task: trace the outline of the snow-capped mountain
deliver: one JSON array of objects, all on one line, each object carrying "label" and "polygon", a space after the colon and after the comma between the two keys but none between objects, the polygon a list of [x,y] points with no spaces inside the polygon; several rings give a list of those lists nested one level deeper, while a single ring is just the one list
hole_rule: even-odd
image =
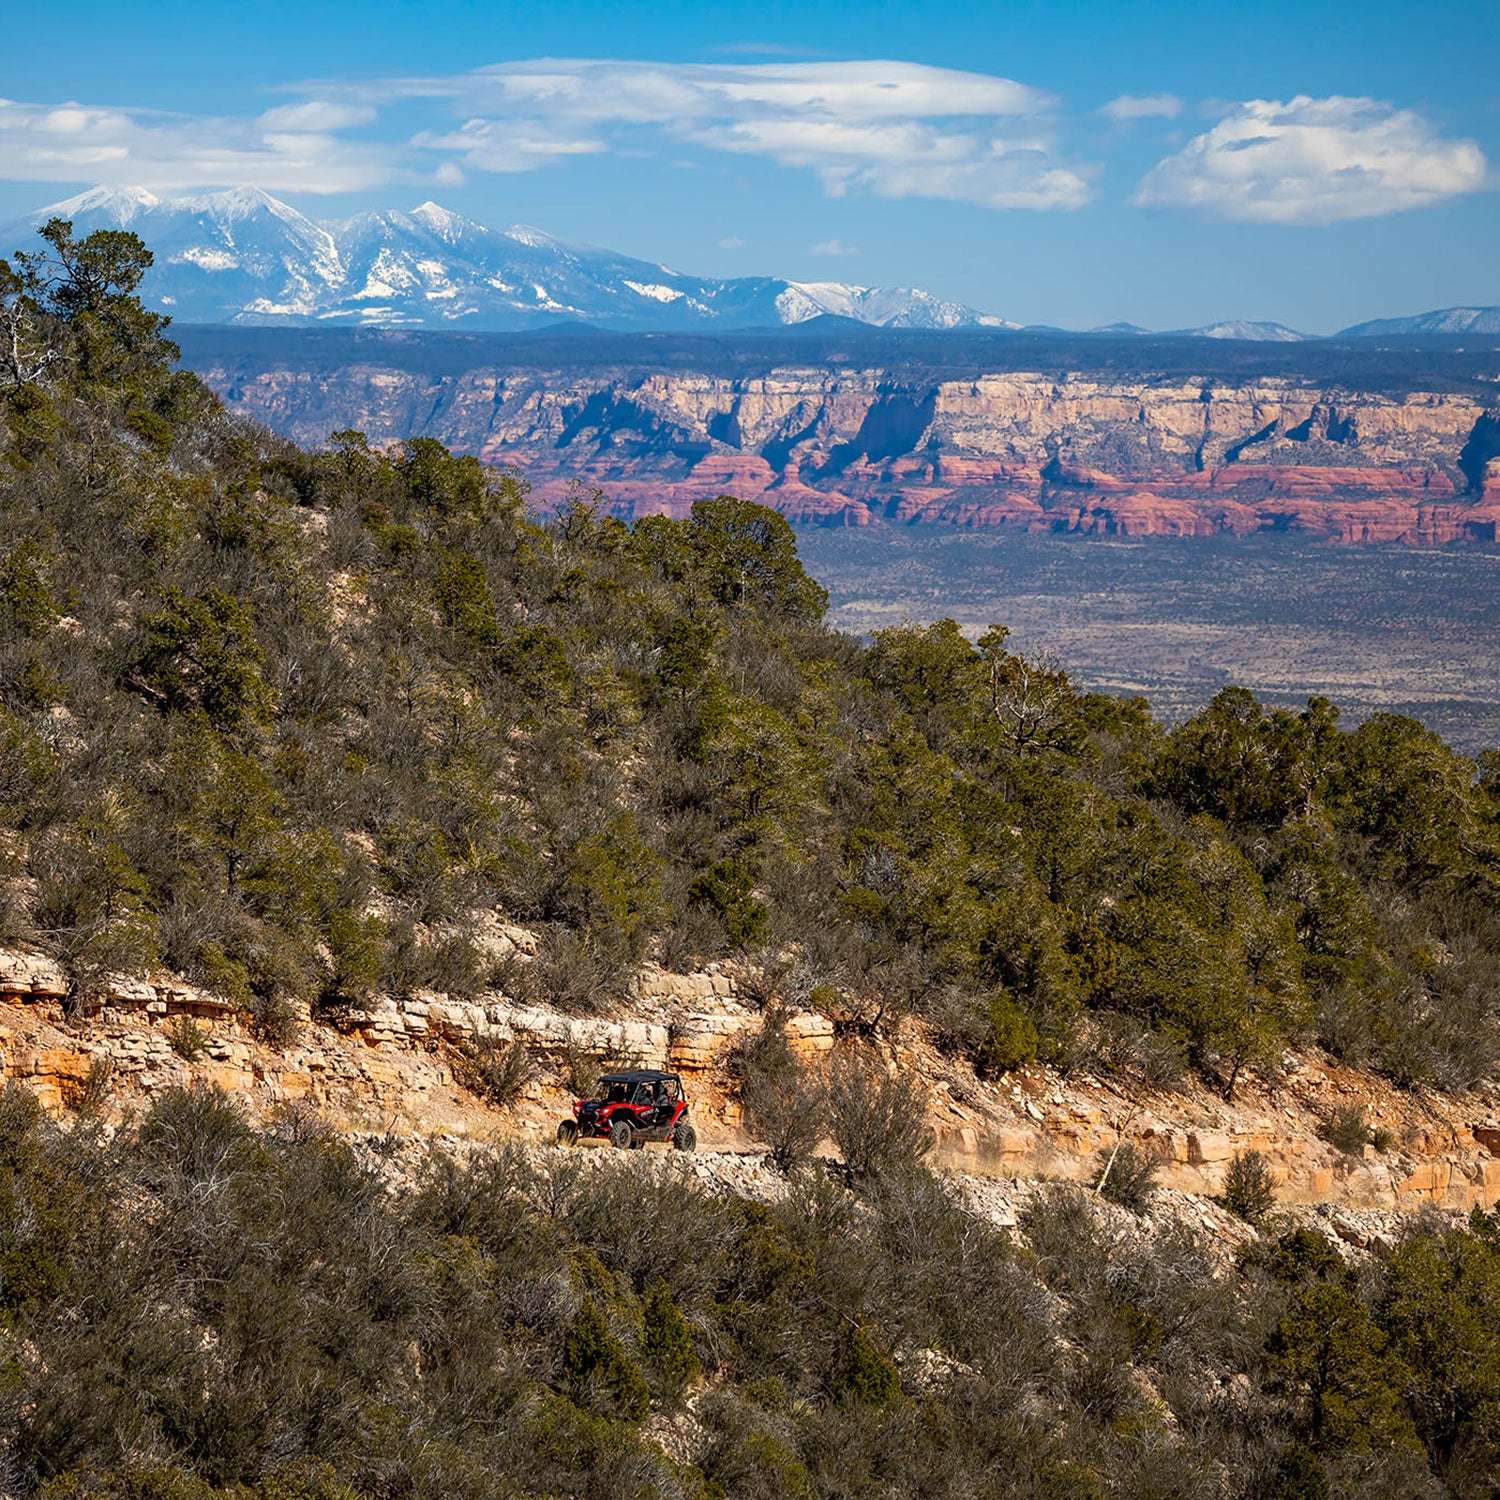
[{"label": "snow-capped mountain", "polygon": [[1458,307],[1431,311],[1413,316],[1371,320],[1343,329],[1337,337],[1351,338],[1400,336],[1430,334],[1472,334],[1489,335],[1500,334],[1500,306]]},{"label": "snow-capped mountain", "polygon": [[525,225],[497,231],[429,202],[409,211],[366,212],[344,221],[319,223],[259,189],[243,188],[191,197],[161,199],[143,189],[95,188],[0,229],[0,254],[27,245],[36,227],[55,216],[73,220],[76,234],[123,226],[140,235],[155,254],[155,267],[142,292],[180,322],[368,326],[512,330],[571,320],[612,329],[734,328],[796,324],[827,314],[891,328],[1014,327],[921,290],[788,281],[770,277],[719,279],[691,276],[604,250],[569,245]]},{"label": "snow-capped mountain", "polygon": [[1302,333],[1275,322],[1243,320],[1226,320],[1176,332],[1175,336],[1256,342],[1302,342],[1317,336]]},{"label": "snow-capped mountain", "polygon": [[1275,322],[1243,320],[1227,320],[1195,327],[1159,332],[1133,323],[1119,322],[1087,329],[1089,334],[1122,337],[1198,338],[1255,342],[1302,342],[1318,337],[1302,333]]}]

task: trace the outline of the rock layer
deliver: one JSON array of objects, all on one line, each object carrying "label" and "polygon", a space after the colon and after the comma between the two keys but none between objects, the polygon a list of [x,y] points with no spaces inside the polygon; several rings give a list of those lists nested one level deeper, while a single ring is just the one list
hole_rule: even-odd
[{"label": "rock layer", "polygon": [[542,501],[559,499],[582,481],[619,514],[685,514],[693,500],[729,492],[773,506],[795,522],[846,525],[916,522],[1122,536],[1200,536],[1288,530],[1343,541],[1431,544],[1495,541],[1500,517],[1500,415],[1489,393],[1345,391],[1280,377],[1242,383],[1007,372],[968,379],[903,379],[886,368],[779,367],[741,378],[693,372],[481,368],[440,375],[358,363],[331,369],[224,364],[200,371],[233,406],[310,445],[340,427],[360,426],[378,443],[422,434],[524,472]]},{"label": "rock layer", "polygon": [[[731,1053],[762,1026],[762,1013],[739,998],[739,974],[728,965],[693,975],[646,967],[611,1012],[583,1017],[520,1004],[496,992],[468,1001],[430,992],[398,1001],[387,996],[319,1022],[305,1014],[294,1038],[279,1048],[256,1040],[232,1004],[170,976],[109,984],[80,1005],[57,966],[39,955],[0,950],[0,1077],[23,1084],[54,1112],[77,1107],[94,1088],[125,1113],[171,1085],[217,1085],[263,1116],[291,1107],[314,1109],[333,1124],[396,1135],[508,1136],[543,1144],[570,1105],[565,1078],[579,1056],[676,1070],[684,1076],[700,1136],[709,1149],[752,1150],[733,1088]],[[1275,1091],[1251,1081],[1230,1105],[1195,1083],[1168,1094],[1122,1095],[1115,1082],[1031,1066],[993,1082],[982,1081],[935,1047],[920,1025],[907,1020],[883,1042],[886,1065],[920,1078],[938,1163],[950,1170],[1005,1180],[1093,1179],[1100,1157],[1124,1135],[1158,1160],[1164,1187],[1201,1195],[1219,1193],[1234,1155],[1259,1150],[1276,1178],[1278,1202],[1389,1210],[1435,1207],[1458,1213],[1500,1203],[1500,1095],[1413,1095],[1309,1055]],[[508,1110],[495,1111],[466,1092],[455,1064],[465,1047],[482,1037],[521,1044],[533,1066],[530,1081]],[[1339,1153],[1320,1136],[1320,1123],[1339,1107],[1359,1106],[1390,1137],[1388,1152]],[[835,1026],[824,1014],[798,1012],[786,1017],[786,1034],[797,1056],[816,1067],[835,1047]],[[183,1017],[192,1018],[194,1047],[184,1047]]]}]

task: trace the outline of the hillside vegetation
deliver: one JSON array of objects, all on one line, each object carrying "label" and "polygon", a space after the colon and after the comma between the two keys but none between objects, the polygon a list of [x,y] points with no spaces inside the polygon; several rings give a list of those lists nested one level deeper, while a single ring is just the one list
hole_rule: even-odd
[{"label": "hillside vegetation", "polygon": [[[1274,1069],[1287,1045],[1311,1039],[1404,1082],[1463,1087],[1485,1075],[1495,1057],[1500,811],[1490,756],[1475,767],[1412,720],[1380,715],[1346,733],[1329,702],[1273,714],[1236,689],[1169,734],[1143,703],[1077,693],[1062,674],[1008,652],[1003,627],[971,644],[951,622],[881,631],[867,645],[823,627],[824,592],[801,568],[792,531],[773,512],[728,498],[696,505],[690,520],[601,518],[585,494],[546,518],[528,513],[524,482],[420,439],[379,454],[351,431],[306,454],[233,417],[188,373],[132,293],[150,258],[129,234],[95,234],[79,245],[57,224],[44,249],[7,272],[10,359],[0,493],[1,813],[9,868],[0,939],[35,941],[69,964],[81,997],[105,973],[165,965],[237,998],[271,1024],[289,994],[332,1006],[423,985],[460,994],[500,982],[568,1007],[603,1006],[643,955],[671,964],[741,951],[764,960],[773,983],[865,1030],[912,1009],[995,1071],[1040,1054],[1064,1067],[1082,1053],[1163,1082],[1190,1066],[1231,1092],[1244,1067]],[[488,973],[470,936],[477,912],[498,908],[547,932],[543,960],[526,973]]]},{"label": "hillside vegetation", "polygon": [[[833,633],[784,520],[729,497],[626,527],[580,496],[553,515],[531,514],[523,481],[419,439],[382,454],[351,431],[308,454],[223,411],[133,297],[150,257],[130,234],[73,235],[55,222],[41,251],[0,268],[0,855],[5,861],[0,941],[38,945],[66,964],[80,1010],[106,975],[170,967],[237,1000],[269,1041],[288,1035],[292,997],[331,1012],[378,992],[507,990],[569,1009],[606,1008],[644,957],[672,966],[738,953],[763,975],[763,996],[823,1008],[853,1037],[912,1013],[990,1074],[1038,1057],[1164,1088],[1193,1069],[1230,1097],[1248,1069],[1274,1078],[1290,1046],[1316,1043],[1405,1084],[1464,1089],[1491,1074],[1497,1051],[1499,760],[1461,758],[1415,721],[1380,715],[1346,733],[1329,702],[1273,714],[1236,689],[1171,733],[1140,702],[1077,693],[1062,672],[1008,652],[1001,627],[970,643],[951,622],[883,631],[866,643]],[[614,1175],[583,1179],[504,1155],[426,1163],[394,1197],[350,1149],[298,1122],[258,1137],[221,1098],[173,1093],[116,1136],[51,1126],[16,1092],[0,1100],[0,1418],[7,1490],[71,1497],[563,1495],[1263,1495],[1491,1493],[1500,1479],[1500,1243],[1492,1220],[1416,1237],[1361,1280],[1315,1235],[1275,1240],[1231,1275],[1190,1244],[1132,1250],[1066,1191],[1041,1201],[1021,1249],[967,1215],[920,1169],[870,1170],[858,1190],[806,1180],[774,1211]],[[495,968],[475,934],[496,908],[544,934],[536,962]]]},{"label": "hillside vegetation", "polygon": [[1142,1242],[1072,1187],[1041,1195],[1022,1218],[1027,1249],[954,1202],[937,1179],[921,1172],[875,1177],[856,1194],[828,1178],[805,1177],[774,1207],[711,1194],[615,1153],[585,1172],[576,1152],[529,1159],[516,1148],[415,1161],[393,1197],[375,1159],[291,1114],[279,1129],[256,1135],[220,1096],[171,1091],[112,1142],[86,1121],[63,1131],[14,1090],[0,1096],[0,1476],[7,1493],[61,1500],[341,1500],[625,1495],[673,1500],[855,1496],[1313,1500],[1321,1495],[1489,1496],[1500,1473],[1500,1220],[1478,1213],[1469,1227],[1415,1236],[1362,1278],[1319,1235],[1298,1229],[1258,1244],[1230,1271],[1181,1234]]}]

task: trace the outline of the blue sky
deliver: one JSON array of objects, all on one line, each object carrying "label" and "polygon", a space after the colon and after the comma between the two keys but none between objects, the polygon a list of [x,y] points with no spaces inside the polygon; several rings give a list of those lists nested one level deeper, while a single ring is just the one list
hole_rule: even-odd
[{"label": "blue sky", "polygon": [[1319,333],[1365,318],[1500,300],[1500,6],[1489,4],[800,4],[293,4],[77,3],[15,8],[0,69],[0,220],[99,182],[142,184],[166,196],[253,181],[317,218],[433,200],[492,225],[520,222],[699,273],[914,285],[1010,319],[1081,327],[1122,318],[1161,329],[1225,317],[1268,318]]}]

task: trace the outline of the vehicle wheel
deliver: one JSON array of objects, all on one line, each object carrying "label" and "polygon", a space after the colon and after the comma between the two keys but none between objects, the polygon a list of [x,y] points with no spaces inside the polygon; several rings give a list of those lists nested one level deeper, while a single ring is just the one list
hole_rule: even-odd
[{"label": "vehicle wheel", "polygon": [[564,1147],[571,1147],[577,1144],[579,1137],[578,1123],[574,1120],[566,1119],[557,1124],[556,1139],[558,1145]]},{"label": "vehicle wheel", "polygon": [[691,1152],[696,1149],[697,1139],[695,1128],[691,1123],[681,1122],[675,1127],[672,1137],[672,1145],[674,1150],[684,1152]]},{"label": "vehicle wheel", "polygon": [[635,1133],[630,1122],[623,1120],[617,1120],[612,1124],[610,1132],[610,1141],[612,1146],[619,1149],[629,1149],[635,1144],[634,1139]]}]

